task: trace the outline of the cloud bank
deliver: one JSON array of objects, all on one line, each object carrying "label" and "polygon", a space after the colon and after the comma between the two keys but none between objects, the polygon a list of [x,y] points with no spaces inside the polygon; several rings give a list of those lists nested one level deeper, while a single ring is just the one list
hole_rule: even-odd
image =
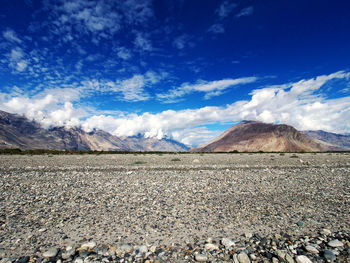
[{"label": "cloud bank", "polygon": [[[350,132],[350,96],[329,99],[323,96],[321,89],[328,82],[334,80],[342,80],[348,83],[350,79],[350,72],[341,71],[328,75],[324,75],[309,79],[305,79],[292,83],[270,86],[254,90],[250,93],[251,99],[243,101],[237,101],[223,107],[210,106],[196,109],[168,110],[154,114],[146,112],[142,114],[132,114],[122,113],[118,116],[97,115],[87,116],[86,110],[74,107],[74,101],[79,100],[79,95],[71,90],[65,90],[71,95],[65,98],[52,95],[55,90],[46,91],[45,96],[38,98],[16,97],[6,98],[3,93],[1,109],[7,111],[25,114],[30,118],[37,120],[45,125],[81,125],[85,130],[102,129],[118,136],[129,136],[142,134],[146,137],[156,137],[160,139],[166,136],[171,137],[189,145],[196,145],[206,142],[215,137],[222,131],[210,131],[204,125],[219,123],[228,124],[245,119],[276,123],[283,123],[291,125],[300,130],[316,130],[320,129],[335,132]],[[207,92],[207,93],[221,91],[234,81],[225,81],[209,82],[202,84],[191,85],[186,88],[182,87],[180,91],[185,90]],[[129,80],[138,83],[138,76],[134,77]],[[83,121],[82,116],[88,117]]]}]

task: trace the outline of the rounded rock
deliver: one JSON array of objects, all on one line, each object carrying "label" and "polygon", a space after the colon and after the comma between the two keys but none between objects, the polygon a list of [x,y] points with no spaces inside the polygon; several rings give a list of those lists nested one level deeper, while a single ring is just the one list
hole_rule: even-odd
[{"label": "rounded rock", "polygon": [[228,248],[235,246],[235,243],[231,240],[227,238],[223,238],[221,241],[222,245],[224,245],[226,249],[230,249]]},{"label": "rounded rock", "polygon": [[206,255],[202,254],[196,254],[195,256],[195,260],[198,262],[205,262],[209,259],[208,258]]},{"label": "rounded rock", "polygon": [[326,260],[328,260],[332,261],[336,259],[336,257],[335,253],[331,250],[325,250],[323,255]]},{"label": "rounded rock", "polygon": [[340,241],[337,239],[333,240],[332,240],[328,242],[328,246],[335,248],[339,247],[343,247],[344,244]]},{"label": "rounded rock", "polygon": [[84,250],[90,250],[95,248],[96,246],[96,242],[92,241],[82,244],[80,248]]},{"label": "rounded rock", "polygon": [[318,254],[319,252],[317,248],[313,246],[309,245],[308,244],[305,248],[308,252],[314,254]]},{"label": "rounded rock", "polygon": [[237,258],[240,263],[250,263],[250,260],[247,254],[243,252],[239,254],[238,254]]},{"label": "rounded rock", "polygon": [[312,262],[308,257],[304,255],[301,255],[296,257],[296,262],[299,263],[312,263]]},{"label": "rounded rock", "polygon": [[44,252],[42,256],[45,258],[51,258],[55,257],[58,253],[58,249],[56,248],[52,248],[48,249],[48,250]]},{"label": "rounded rock", "polygon": [[325,235],[327,236],[331,234],[331,231],[328,229],[325,228],[321,230],[320,233],[320,234]]},{"label": "rounded rock", "polygon": [[207,251],[211,251],[218,250],[219,249],[217,245],[216,247],[216,245],[211,243],[207,243],[206,245],[205,243],[205,248]]}]

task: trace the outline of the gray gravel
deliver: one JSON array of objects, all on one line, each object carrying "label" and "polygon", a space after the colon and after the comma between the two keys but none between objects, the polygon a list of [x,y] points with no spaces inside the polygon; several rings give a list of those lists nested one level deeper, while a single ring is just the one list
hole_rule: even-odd
[{"label": "gray gravel", "polygon": [[[288,248],[287,255],[297,260],[306,262],[304,257],[316,260],[342,258],[349,250],[350,214],[350,155],[346,153],[286,154],[265,154],[157,154],[34,156],[0,156],[0,259],[15,258],[20,259],[32,255],[45,258],[49,251],[61,260],[71,260],[88,262],[87,258],[93,254],[104,256],[113,247],[115,256],[119,252],[130,261],[155,257],[169,261],[214,261],[213,252],[221,250],[230,257],[225,259],[239,262],[260,261],[264,252],[243,249],[239,247],[259,241],[259,246],[273,248],[272,241],[276,234],[281,236],[286,244],[293,239],[299,242],[295,248]],[[270,259],[280,260],[276,251],[280,248],[278,244]],[[169,255],[169,248],[177,248],[179,256]],[[314,243],[304,240],[307,236],[315,237]],[[320,236],[324,239],[320,244],[316,243]],[[227,245],[230,240],[233,245]]]}]

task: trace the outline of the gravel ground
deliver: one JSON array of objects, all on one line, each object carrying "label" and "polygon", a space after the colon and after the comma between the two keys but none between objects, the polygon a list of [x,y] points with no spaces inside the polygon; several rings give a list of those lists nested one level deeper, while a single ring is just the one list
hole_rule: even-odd
[{"label": "gravel ground", "polygon": [[[46,257],[46,262],[58,259],[69,262],[80,257],[88,258],[91,253],[98,255],[94,249],[131,246],[133,251],[121,250],[124,254],[119,255],[115,252],[115,259],[108,254],[105,261],[118,261],[118,256],[123,257],[124,262],[136,261],[137,253],[142,253],[134,246],[145,246],[149,254],[142,252],[143,259],[178,262],[195,260],[212,261],[219,259],[204,246],[211,244],[229,258],[220,258],[225,261],[248,262],[239,260],[240,250],[236,246],[235,253],[221,241],[225,238],[245,246],[245,253],[250,260],[258,262],[267,248],[261,248],[263,252],[247,250],[246,244],[260,242],[266,236],[270,247],[276,236],[285,242],[298,243],[305,253],[309,237],[313,236],[318,240],[323,228],[329,229],[329,240],[323,235],[323,242],[330,242],[331,237],[342,242],[341,249],[335,248],[332,253],[338,254],[338,259],[345,259],[350,251],[350,155],[346,153],[264,154],[143,154],[36,156],[4,155],[0,157],[0,258],[3,262],[28,261],[37,259],[33,255],[45,260],[44,252],[53,248],[58,249],[55,257]],[[160,255],[156,252],[150,252],[154,247],[169,251],[165,248],[177,248],[181,256]],[[318,250],[323,252],[319,259],[312,253],[306,256],[320,262],[325,258],[325,248],[319,244]],[[69,247],[76,251],[67,259],[62,259],[61,254]],[[287,249],[296,260],[302,254],[296,247]],[[91,240],[94,246],[79,248],[82,244]],[[284,261],[272,252],[270,260],[275,256],[275,262]],[[81,256],[82,249],[90,252]]]}]

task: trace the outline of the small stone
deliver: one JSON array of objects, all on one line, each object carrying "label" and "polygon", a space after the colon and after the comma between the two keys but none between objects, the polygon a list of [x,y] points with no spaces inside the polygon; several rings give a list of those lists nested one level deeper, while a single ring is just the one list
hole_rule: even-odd
[{"label": "small stone", "polygon": [[323,255],[326,260],[328,260],[332,261],[336,259],[336,256],[332,250],[325,250]]},{"label": "small stone", "polygon": [[344,244],[340,241],[336,239],[334,240],[332,240],[328,242],[328,244],[330,247],[334,247],[334,248],[338,247],[342,247]]},{"label": "small stone", "polygon": [[292,256],[287,253],[285,257],[285,261],[288,263],[295,263],[295,262]]},{"label": "small stone", "polygon": [[58,249],[56,248],[52,248],[48,249],[48,250],[44,252],[42,256],[45,258],[51,258],[55,257],[58,253]]},{"label": "small stone", "polygon": [[304,255],[301,255],[296,257],[296,262],[299,263],[312,263],[312,262],[308,257]]},{"label": "small stone", "polygon": [[221,241],[221,244],[225,246],[226,249],[230,249],[228,248],[235,246],[235,243],[231,240],[227,238],[223,238]]},{"label": "small stone", "polygon": [[80,248],[84,250],[91,250],[95,248],[96,246],[96,242],[92,241],[82,244]]},{"label": "small stone", "polygon": [[331,234],[331,231],[328,229],[325,228],[321,230],[320,233],[320,234],[325,235],[327,236]]},{"label": "small stone", "polygon": [[209,243],[207,243],[206,245],[205,243],[205,248],[207,251],[211,251],[218,250],[219,249],[217,245]]},{"label": "small stone", "polygon": [[148,250],[147,246],[143,245],[142,245],[138,247],[140,248],[139,249],[140,253],[145,254],[149,251]]},{"label": "small stone", "polygon": [[254,261],[255,260],[257,259],[256,255],[252,254],[250,254],[250,259]]},{"label": "small stone", "polygon": [[133,247],[131,245],[127,244],[123,244],[120,248],[123,252],[127,253],[131,253],[133,251]]},{"label": "small stone", "polygon": [[84,260],[81,258],[79,257],[75,259],[74,262],[75,263],[84,263]]},{"label": "small stone", "polygon": [[303,227],[305,224],[305,222],[303,221],[298,221],[297,224],[299,227]]},{"label": "small stone", "polygon": [[202,254],[196,254],[195,256],[195,260],[199,262],[205,262],[209,259],[208,258],[206,255]]},{"label": "small stone", "polygon": [[275,257],[272,258],[272,263],[279,263],[279,260]]},{"label": "small stone", "polygon": [[249,232],[247,232],[244,234],[247,239],[249,239],[253,237],[253,234]]},{"label": "small stone", "polygon": [[191,162],[195,163],[199,163],[201,162],[197,159],[195,159]]},{"label": "small stone", "polygon": [[151,251],[149,252],[155,253],[157,249],[157,247],[155,246],[151,246],[149,250]]},{"label": "small stone", "polygon": [[238,254],[237,258],[240,263],[250,263],[250,260],[247,254],[243,252],[239,254]]},{"label": "small stone", "polygon": [[278,250],[277,249],[276,254],[277,256],[280,261],[284,261],[286,257],[286,253],[284,251]]},{"label": "small stone", "polygon": [[305,248],[308,252],[314,254],[318,254],[319,252],[317,248],[313,246],[309,245],[308,244]]}]

